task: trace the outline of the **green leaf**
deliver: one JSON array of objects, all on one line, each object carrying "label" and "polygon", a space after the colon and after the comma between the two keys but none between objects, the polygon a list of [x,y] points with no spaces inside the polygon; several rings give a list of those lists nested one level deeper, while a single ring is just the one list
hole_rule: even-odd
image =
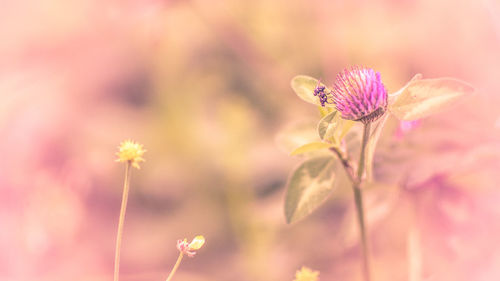
[{"label": "green leaf", "polygon": [[412,80],[394,100],[389,109],[398,119],[410,121],[426,117],[448,108],[456,103],[462,96],[473,93],[474,90],[472,86],[465,82],[452,78],[440,78],[436,79],[418,79]]},{"label": "green leaf", "polygon": [[354,121],[348,120],[343,119],[338,111],[333,111],[321,119],[318,125],[318,133],[321,139],[328,142],[338,146],[343,138],[352,127],[355,124]]},{"label": "green leaf", "polygon": [[331,147],[333,145],[323,142],[312,142],[307,144],[306,144],[299,147],[294,150],[289,154],[292,156],[310,152]]},{"label": "green leaf", "polygon": [[335,178],[334,172],[336,165],[335,159],[330,156],[325,157],[320,157],[309,159],[304,162],[293,172],[288,184],[285,200],[285,213],[287,223],[293,223],[305,217],[310,214],[325,201],[333,189],[333,185]]},{"label": "green leaf", "polygon": [[390,115],[386,113],[381,117],[379,121],[374,124],[374,127],[371,131],[368,141],[366,145],[365,158],[366,176],[368,181],[371,182],[373,179],[373,161],[376,147],[381,134],[382,130],[386,123]]},{"label": "green leaf", "polygon": [[331,130],[336,128],[338,124],[332,124],[332,122],[335,118],[338,112],[336,111],[335,111],[328,114],[321,119],[318,125],[318,133],[320,137],[320,139],[324,140],[328,132],[330,136],[331,134]]},{"label": "green leaf", "polygon": [[[305,101],[314,105],[321,106],[318,96],[314,96],[314,90],[318,84],[327,87],[316,79],[309,76],[303,75],[299,75],[294,77],[291,81],[291,87],[300,98]],[[334,107],[334,104],[325,104],[325,107]]]}]

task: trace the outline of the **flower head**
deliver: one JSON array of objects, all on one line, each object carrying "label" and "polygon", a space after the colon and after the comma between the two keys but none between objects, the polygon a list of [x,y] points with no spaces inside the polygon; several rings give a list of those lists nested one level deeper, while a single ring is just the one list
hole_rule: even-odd
[{"label": "flower head", "polygon": [[143,157],[142,157],[146,151],[143,147],[143,145],[138,143],[131,140],[127,140],[120,143],[119,152],[115,153],[118,157],[117,162],[131,163],[132,166],[138,169],[140,169],[139,163],[145,161]]},{"label": "flower head", "polygon": [[181,252],[189,256],[189,257],[193,257],[196,253],[196,251],[200,249],[204,244],[205,243],[205,239],[203,236],[199,235],[194,238],[189,244],[186,239],[177,241],[177,249]]},{"label": "flower head", "polygon": [[[350,120],[360,121],[364,123],[369,123],[379,118],[386,110],[388,102],[388,97],[387,92],[381,80],[380,73],[370,68],[360,67],[353,67],[350,69],[346,69],[342,72],[338,74],[336,80],[333,91],[326,93],[317,86],[314,92],[320,97],[320,101],[323,107],[325,103],[335,104],[337,110],[342,114],[342,118]],[[326,94],[324,96],[316,93],[316,91]]]},{"label": "flower head", "polygon": [[319,272],[317,271],[312,271],[312,270],[308,268],[303,266],[301,269],[296,272],[295,279],[294,281],[318,281]]}]

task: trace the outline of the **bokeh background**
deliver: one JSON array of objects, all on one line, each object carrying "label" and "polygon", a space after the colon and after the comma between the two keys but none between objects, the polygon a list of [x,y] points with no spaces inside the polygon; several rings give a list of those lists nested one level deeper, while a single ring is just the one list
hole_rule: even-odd
[{"label": "bokeh background", "polygon": [[0,24],[0,281],[112,280],[115,238],[125,166],[114,161],[117,144],[128,137],[143,143],[148,151],[141,170],[134,169],[122,250],[121,280],[164,280],[177,256],[176,239],[203,234],[208,242],[195,258],[184,260],[174,280],[197,281],[293,280],[295,270],[304,265],[320,271],[320,280],[360,280],[359,255],[351,194],[348,186],[339,186],[327,203],[309,217],[293,225],[286,225],[282,207],[288,174],[302,159],[287,156],[287,139],[279,134],[294,124],[319,119],[317,109],[296,97],[288,84],[296,73],[317,77],[329,85],[342,68],[359,63],[379,70],[390,93],[399,89],[417,72],[428,78],[450,76],[470,82],[477,93],[455,108],[407,127],[390,120],[375,157],[377,186],[366,193],[375,280],[498,280],[500,276],[500,144],[500,68],[500,3],[495,0],[411,0],[295,1],[127,0],[19,1],[1,1]]}]

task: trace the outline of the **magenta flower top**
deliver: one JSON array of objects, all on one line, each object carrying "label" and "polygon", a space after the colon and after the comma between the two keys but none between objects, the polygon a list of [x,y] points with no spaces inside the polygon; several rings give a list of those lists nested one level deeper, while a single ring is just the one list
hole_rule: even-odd
[{"label": "magenta flower top", "polygon": [[380,73],[370,68],[362,67],[353,67],[345,70],[337,75],[336,81],[332,91],[327,93],[325,88],[320,86],[316,87],[314,94],[319,97],[322,107],[326,103],[335,104],[336,108],[341,114],[342,118],[350,120],[360,121],[366,124],[376,120],[387,110],[388,98],[387,92],[381,80]]}]

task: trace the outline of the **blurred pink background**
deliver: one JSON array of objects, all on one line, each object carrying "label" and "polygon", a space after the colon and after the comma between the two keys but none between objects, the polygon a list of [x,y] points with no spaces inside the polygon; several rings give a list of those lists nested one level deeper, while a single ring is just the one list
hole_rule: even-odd
[{"label": "blurred pink background", "polygon": [[144,144],[147,151],[141,170],[134,170],[122,246],[121,280],[164,280],[177,257],[176,239],[203,234],[208,242],[195,258],[184,260],[174,280],[264,280],[293,280],[295,270],[305,265],[321,272],[319,280],[360,280],[357,233],[352,216],[352,198],[348,188],[336,190],[329,202],[303,221],[286,226],[282,208],[287,175],[300,161],[281,150],[275,136],[291,123],[318,118],[316,109],[297,98],[288,84],[295,74],[308,74],[330,84],[340,69],[357,63],[379,70],[390,93],[399,89],[417,72],[428,78],[450,76],[470,82],[477,93],[453,109],[427,119],[403,136],[395,137],[397,122],[392,120],[376,153],[376,178],[384,188],[366,195],[376,280],[409,280],[408,263],[421,263],[422,280],[500,280],[500,192],[498,188],[500,160],[500,3],[494,0],[268,1],[216,1],[92,0],[8,1],[1,2],[0,16],[0,155],[0,281],[112,280],[115,236],[121,197],[124,165],[114,162],[118,144],[129,137]]}]

